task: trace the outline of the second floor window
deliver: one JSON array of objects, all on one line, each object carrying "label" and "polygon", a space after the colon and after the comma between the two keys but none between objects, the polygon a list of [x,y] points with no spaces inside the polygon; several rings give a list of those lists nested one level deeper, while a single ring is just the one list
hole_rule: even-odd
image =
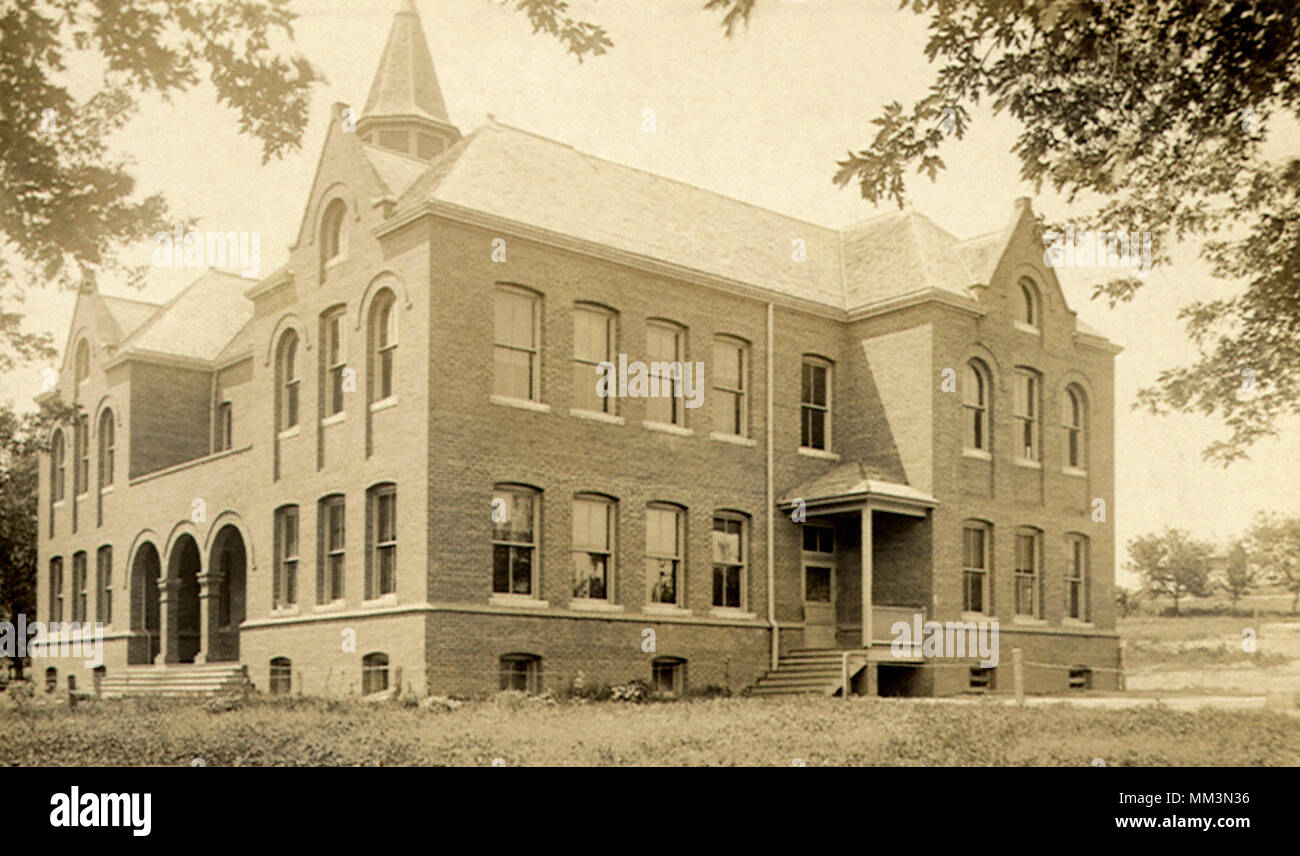
[{"label": "second floor window", "polygon": [[344,598],[345,562],[345,498],[341,495],[333,495],[321,500],[318,507],[318,535],[320,548],[317,581],[317,602],[323,604]]},{"label": "second floor window", "polygon": [[738,436],[748,436],[747,390],[748,350],[744,342],[727,337],[718,337],[714,342],[713,365],[713,404],[715,428],[719,433]]},{"label": "second floor window", "polygon": [[988,376],[982,364],[976,361],[967,362],[962,392],[964,415],[965,413],[964,440],[965,448],[976,451],[991,452],[991,445],[989,439],[989,389]]},{"label": "second floor window", "polygon": [[371,311],[371,334],[373,345],[372,356],[371,401],[381,401],[392,397],[395,391],[394,378],[397,341],[397,323],[398,313],[392,292],[384,291],[374,299]]},{"label": "second floor window", "polygon": [[646,417],[648,421],[672,425],[681,425],[685,422],[682,393],[682,368],[684,333],[681,328],[666,322],[656,322],[647,325],[647,353],[650,375],[650,397],[646,402]]},{"label": "second floor window", "polygon": [[669,506],[651,506],[647,509],[646,528],[646,576],[650,589],[650,602],[682,606],[681,597],[682,586],[684,541],[683,534],[683,510]]},{"label": "second floor window", "polygon": [[397,545],[396,486],[390,482],[371,487],[367,494],[369,545],[367,567],[366,598],[371,599],[396,593]]},{"label": "second floor window", "polygon": [[989,570],[989,532],[987,526],[979,523],[967,523],[963,529],[963,608],[964,612],[982,613],[987,611],[988,580]]},{"label": "second floor window", "polygon": [[523,400],[539,400],[539,298],[532,293],[516,288],[500,286],[495,293],[494,393],[500,396]]},{"label": "second floor window", "polygon": [[99,484],[101,488],[111,486],[114,480],[115,464],[115,431],[112,411],[106,409],[101,415],[99,422],[98,444],[99,448]]},{"label": "second floor window", "polygon": [[1067,387],[1062,402],[1062,418],[1065,438],[1066,458],[1066,466],[1076,469],[1084,469],[1084,412],[1081,394],[1074,387]]},{"label": "second floor window", "polygon": [[1016,382],[1015,419],[1017,428],[1016,435],[1016,457],[1028,461],[1039,461],[1039,429],[1038,406],[1039,387],[1037,374],[1029,370],[1019,369],[1016,373]]},{"label": "second floor window", "polygon": [[74,361],[74,370],[75,380],[78,385],[85,382],[89,379],[90,365],[90,350],[88,342],[84,339],[79,342],[75,352]]},{"label": "second floor window", "polygon": [[809,449],[828,450],[830,435],[830,366],[826,362],[806,357],[802,365],[801,380],[801,446]]},{"label": "second floor window", "polygon": [[341,308],[329,314],[324,318],[323,327],[325,384],[326,388],[325,403],[325,415],[329,416],[342,413],[344,409],[344,394],[346,389],[347,371],[346,335],[345,330],[345,314]]},{"label": "second floor window", "polygon": [[613,413],[613,397],[598,395],[599,364],[613,361],[614,319],[611,313],[598,307],[587,305],[578,305],[574,311],[574,373],[573,400],[575,408],[592,412]]},{"label": "second floor window", "polygon": [[499,486],[493,490],[492,511],[493,533],[493,592],[499,594],[533,595],[534,591],[537,541],[538,492],[528,488]]},{"label": "second floor window", "polygon": [[573,504],[573,537],[574,581],[572,597],[582,599],[603,600],[610,599],[612,574],[614,504],[608,500],[598,497],[578,497]]},{"label": "second floor window", "polygon": [[299,559],[299,509],[295,504],[276,509],[274,521],[275,555],[273,581],[273,607],[284,608],[297,604],[297,586]]},{"label": "second floor window", "polygon": [[58,502],[65,498],[66,477],[65,466],[66,447],[63,432],[55,431],[51,443],[51,479],[52,487],[51,492],[52,502]]},{"label": "second floor window", "polygon": [[89,416],[83,415],[77,418],[74,435],[76,453],[75,472],[75,488],[77,496],[86,493],[89,486],[90,459],[89,450]]},{"label": "second floor window", "polygon": [[218,405],[215,432],[215,452],[227,451],[233,448],[233,404],[229,402],[223,402]]},{"label": "second floor window", "polygon": [[282,337],[277,360],[278,416],[278,429],[282,431],[298,426],[299,417],[299,398],[300,380],[298,370],[298,335],[293,331],[287,331]]}]

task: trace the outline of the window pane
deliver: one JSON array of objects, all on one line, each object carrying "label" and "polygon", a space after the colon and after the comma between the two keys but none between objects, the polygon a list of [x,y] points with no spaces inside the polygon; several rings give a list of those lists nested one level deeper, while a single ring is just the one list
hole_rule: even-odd
[{"label": "window pane", "polygon": [[574,319],[575,327],[574,356],[578,359],[590,362],[602,362],[610,359],[610,317],[603,313],[587,309],[580,309],[575,311]]},{"label": "window pane", "polygon": [[494,529],[493,540],[532,543],[534,514],[533,495],[525,492],[499,491],[494,493],[494,510],[504,503],[505,517],[504,521],[495,521],[500,514],[494,515]]},{"label": "window pane", "polygon": [[806,566],[805,571],[805,600],[810,602],[831,603],[831,578],[832,568],[820,566]]},{"label": "window pane", "polygon": [[716,563],[739,564],[743,561],[741,553],[741,521],[727,518],[714,518],[712,536],[712,560]]},{"label": "window pane", "polygon": [[495,295],[495,326],[497,343],[530,350],[534,348],[534,309],[535,299],[531,296],[504,290],[498,290]]},{"label": "window pane", "polygon": [[677,583],[676,578],[677,562],[669,559],[663,559],[647,558],[647,578],[652,581],[651,601],[658,603],[676,603],[676,593]]},{"label": "window pane", "polygon": [[667,361],[675,361],[679,359],[679,334],[677,330],[660,326],[651,325],[647,329],[647,353],[650,360]]},{"label": "window pane", "polygon": [[499,395],[527,400],[531,400],[533,396],[532,385],[532,365],[533,353],[497,346],[494,350],[495,376],[495,392]]}]

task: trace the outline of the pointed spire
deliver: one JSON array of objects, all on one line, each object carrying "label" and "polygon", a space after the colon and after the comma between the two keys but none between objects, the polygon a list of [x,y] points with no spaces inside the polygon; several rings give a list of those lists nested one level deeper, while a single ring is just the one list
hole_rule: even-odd
[{"label": "pointed spire", "polygon": [[459,132],[450,122],[419,15],[413,0],[403,0],[395,17],[357,129],[363,135],[372,129],[385,130],[418,129],[432,132],[448,145],[461,137]]}]

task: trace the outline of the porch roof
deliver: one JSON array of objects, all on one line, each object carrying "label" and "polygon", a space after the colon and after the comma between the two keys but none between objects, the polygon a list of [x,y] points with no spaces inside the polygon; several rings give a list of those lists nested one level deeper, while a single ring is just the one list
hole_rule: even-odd
[{"label": "porch roof", "polygon": [[783,510],[793,508],[800,499],[809,508],[828,505],[861,505],[870,500],[917,509],[930,509],[940,504],[937,499],[915,488],[889,480],[860,460],[843,463],[793,489],[777,502]]}]

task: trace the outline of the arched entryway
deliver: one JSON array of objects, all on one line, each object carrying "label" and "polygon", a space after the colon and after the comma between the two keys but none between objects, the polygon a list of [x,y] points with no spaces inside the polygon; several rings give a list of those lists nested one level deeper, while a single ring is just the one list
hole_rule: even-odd
[{"label": "arched entryway", "polygon": [[201,558],[198,545],[190,534],[182,534],[172,548],[168,569],[168,632],[173,634],[174,645],[168,645],[168,662],[194,663],[201,645],[199,587],[198,576],[201,570]]},{"label": "arched entryway", "polygon": [[153,664],[161,648],[159,582],[161,565],[158,551],[152,543],[146,542],[138,548],[132,565],[130,578],[131,596],[131,628],[134,634],[128,649],[128,663],[134,665]]},{"label": "arched entryway", "polygon": [[239,626],[246,616],[246,552],[243,538],[236,526],[227,524],[218,533],[214,540],[209,562],[210,585],[209,602],[211,606],[210,623],[211,651],[205,653],[207,661],[239,661]]}]

